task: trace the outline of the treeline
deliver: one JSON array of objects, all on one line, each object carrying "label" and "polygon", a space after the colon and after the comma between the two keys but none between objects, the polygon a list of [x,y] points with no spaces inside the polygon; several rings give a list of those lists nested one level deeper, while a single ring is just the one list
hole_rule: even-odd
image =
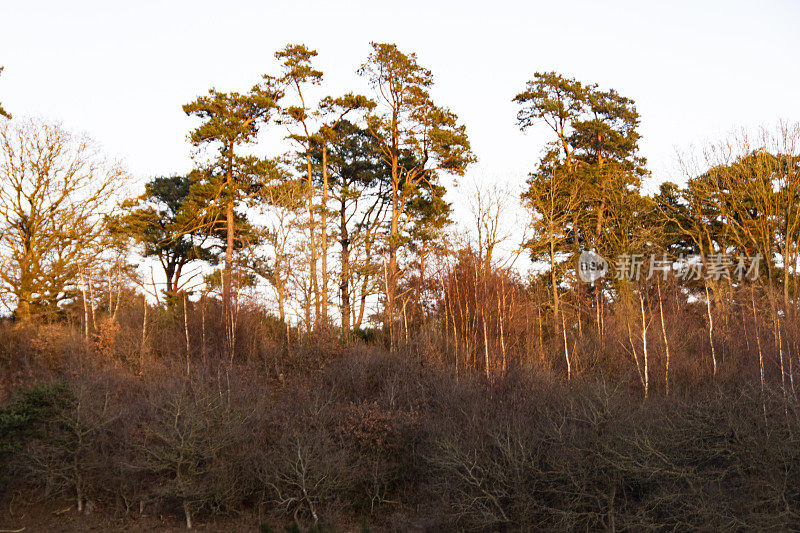
[{"label": "treeline", "polygon": [[[421,333],[434,337],[455,367],[479,370],[488,378],[557,353],[569,379],[601,351],[634,364],[647,394],[655,357],[666,375],[675,322],[692,318],[705,325],[708,356],[698,361],[716,375],[727,351],[731,324],[751,321],[746,344],[777,350],[781,380],[793,386],[798,245],[798,125],[785,123],[756,137],[739,136],[708,147],[697,158],[682,160],[685,184],[663,183],[655,195],[642,193],[648,167],[639,150],[639,115],[631,98],[554,73],[536,73],[517,96],[519,128],[548,127],[552,135],[519,200],[529,216],[524,241],[513,243],[534,261],[529,275],[505,267],[508,257],[495,251],[518,237],[507,230],[503,213],[518,201],[496,188],[478,187],[473,194],[474,225],[468,238],[453,228],[442,179],[461,177],[474,160],[466,130],[452,111],[431,100],[432,73],[394,45],[372,43],[372,52],[358,70],[373,92],[310,99],[323,88],[323,74],[314,67],[315,51],[291,44],[274,54],[280,66],[244,93],[213,90],[182,107],[198,123],[188,136],[197,149],[195,168],[189,174],[153,178],[141,196],[118,201],[126,179],[124,171],[100,158],[91,142],[39,121],[6,121],[2,127],[3,298],[17,320],[73,321],[89,339],[118,321],[119,304],[140,300],[142,353],[148,352],[148,308],[163,306],[185,327],[186,355],[208,351],[206,335],[196,342],[188,322],[199,320],[206,329],[205,311],[212,300],[222,303],[226,359],[232,360],[246,348],[236,339],[241,310],[269,298],[266,310],[284,330],[282,342],[292,344],[317,333],[377,338],[392,350]],[[607,276],[582,284],[575,262],[587,250],[609,261]],[[294,148],[275,158],[258,157],[259,133],[280,130]],[[132,252],[153,260],[164,271],[157,276],[132,263]]]}]

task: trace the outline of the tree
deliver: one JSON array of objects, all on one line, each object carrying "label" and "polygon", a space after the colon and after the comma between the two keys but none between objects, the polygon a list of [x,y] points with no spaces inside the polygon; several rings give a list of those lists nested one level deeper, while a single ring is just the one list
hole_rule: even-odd
[{"label": "tree", "polygon": [[[497,258],[496,252],[498,247],[512,239],[520,221],[514,216],[508,216],[513,208],[512,203],[517,199],[511,188],[495,183],[481,183],[475,182],[469,194],[470,200],[469,205],[476,231],[476,247],[479,257],[484,262],[484,268],[487,272],[491,270]],[[518,253],[513,253],[504,259],[502,263],[509,263],[514,261]]]},{"label": "tree", "polygon": [[349,93],[339,98],[327,97],[320,102],[317,116],[322,122],[314,143],[321,152],[321,167],[322,189],[321,212],[322,241],[321,245],[322,253],[322,293],[324,300],[321,319],[323,323],[327,323],[327,310],[329,273],[327,265],[328,249],[328,221],[329,183],[328,153],[331,143],[337,139],[337,128],[345,119],[347,115],[356,110],[374,108],[375,104],[363,96]]},{"label": "tree", "polygon": [[314,302],[314,324],[319,323],[321,318],[321,306],[327,303],[327,295],[321,295],[317,271],[318,259],[318,247],[316,241],[316,208],[314,200],[315,193],[313,168],[311,158],[311,146],[314,139],[311,108],[306,101],[305,92],[306,85],[320,85],[323,73],[313,68],[311,61],[318,53],[301,44],[290,44],[274,54],[276,58],[282,61],[282,73],[278,81],[290,88],[295,95],[299,105],[286,106],[283,110],[283,115],[290,124],[299,127],[300,132],[291,132],[288,137],[300,146],[299,156],[304,160],[307,185],[306,191],[307,195],[306,202],[309,218],[309,273]]},{"label": "tree", "polygon": [[513,101],[522,106],[517,115],[517,124],[523,132],[543,121],[557,137],[550,143],[535,172],[531,173],[528,183],[528,190],[522,194],[523,202],[530,211],[533,235],[525,244],[533,260],[546,258],[549,264],[553,311],[556,317],[559,309],[558,274],[557,266],[559,254],[569,248],[577,254],[581,196],[575,174],[574,147],[571,141],[575,125],[585,113],[587,102],[587,93],[592,90],[573,78],[567,78],[555,72],[537,72],[531,80],[527,82],[525,90],[514,97]]},{"label": "tree", "polygon": [[[307,207],[309,215],[309,268],[315,308],[314,323],[326,324],[328,320],[329,281],[328,260],[328,203],[329,199],[327,155],[329,146],[335,136],[334,129],[351,112],[357,109],[370,108],[375,105],[365,97],[349,93],[339,98],[327,97],[320,100],[317,109],[313,110],[307,101],[305,91],[307,86],[320,85],[323,75],[321,71],[314,69],[311,62],[318,53],[301,44],[290,44],[274,55],[283,62],[280,80],[291,88],[300,105],[286,107],[283,112],[289,123],[299,127],[300,131],[291,133],[288,137],[302,148],[298,154],[304,161],[304,170],[307,181]],[[321,202],[318,206],[314,200],[317,190],[315,176],[322,188]],[[314,122],[320,123],[318,130],[314,131]],[[320,262],[321,277],[316,269]],[[319,152],[321,157],[316,157],[314,152]],[[315,173],[315,167],[320,171]]]},{"label": "tree", "polygon": [[459,124],[456,115],[449,110],[435,105],[428,93],[433,84],[432,73],[418,64],[416,55],[402,53],[395,44],[373,43],[371,54],[359,70],[359,74],[367,78],[375,92],[377,107],[367,118],[367,127],[379,144],[382,157],[391,170],[391,216],[387,239],[387,251],[388,259],[386,268],[384,324],[390,336],[390,344],[393,345],[392,327],[396,311],[396,292],[400,271],[398,252],[403,245],[402,233],[409,219],[403,217],[407,206],[422,190],[420,185],[426,183],[434,184],[440,171],[459,176],[463,175],[468,165],[474,161],[465,127]]},{"label": "tree", "polygon": [[532,80],[528,81],[525,90],[514,97],[513,101],[519,104],[521,108],[517,115],[517,125],[524,131],[533,126],[539,121],[543,121],[555,134],[558,139],[554,142],[563,152],[563,160],[568,169],[572,168],[572,154],[574,150],[569,138],[573,129],[573,125],[580,117],[585,110],[587,88],[573,78],[566,78],[554,72],[537,73]]},{"label": "tree", "polygon": [[181,277],[186,266],[197,260],[213,262],[216,258],[207,242],[210,236],[199,218],[200,213],[192,201],[192,187],[195,182],[191,176],[177,176],[157,177],[145,185],[145,193],[136,199],[125,203],[128,213],[119,220],[120,228],[143,246],[143,257],[156,257],[162,266],[166,279],[166,295],[169,303],[175,303],[178,294],[183,288]]},{"label": "tree", "polygon": [[531,229],[534,235],[524,243],[534,261],[544,259],[548,262],[554,315],[557,316],[559,309],[559,290],[558,286],[559,270],[559,253],[563,250],[564,244],[572,240],[577,229],[574,224],[574,213],[579,203],[579,188],[565,166],[557,162],[557,156],[552,150],[541,162],[537,171],[532,173],[528,181],[528,188],[522,195],[523,202],[531,214]]},{"label": "tree", "polygon": [[286,303],[291,294],[287,294],[292,279],[295,254],[292,250],[292,236],[302,228],[303,223],[300,211],[304,210],[307,196],[305,189],[306,184],[301,180],[288,179],[279,181],[263,189],[261,193],[264,203],[268,207],[271,220],[267,225],[265,240],[266,244],[272,248],[272,257],[258,273],[272,285],[276,292],[280,322],[286,325]]},{"label": "tree", "polygon": [[704,163],[710,167],[708,171],[690,180],[691,189],[709,210],[717,214],[719,224],[726,230],[728,241],[744,253],[760,253],[764,260],[769,282],[780,280],[783,286],[784,305],[788,307],[792,273],[797,263],[797,246],[800,241],[800,211],[797,206],[800,195],[800,126],[783,124],[775,134],[765,131],[756,139],[757,149],[752,149],[752,140],[745,136],[708,149]]},{"label": "tree", "polygon": [[[0,103],[0,117],[4,117],[10,120],[11,116],[7,111],[6,112],[2,106],[2,103]],[[1,75],[5,67],[0,67],[0,73]]]},{"label": "tree", "polygon": [[[608,213],[609,195],[625,192],[638,196],[642,178],[646,173],[645,160],[638,155],[638,135],[639,116],[632,100],[620,95],[615,91],[600,91],[592,85],[585,95],[587,104],[586,115],[573,123],[573,131],[569,140],[574,147],[574,156],[577,161],[578,178],[588,193],[585,209],[587,226],[582,236],[599,250],[604,250],[605,240],[603,234]],[[613,221],[609,221],[609,226],[613,227]],[[606,253],[614,253],[609,248]]]},{"label": "tree", "polygon": [[[558,310],[559,300],[556,266],[558,255],[565,254],[574,257],[582,250],[594,249],[608,258],[637,252],[629,247],[643,243],[640,224],[650,207],[640,194],[641,178],[646,174],[645,161],[638,154],[638,132],[639,116],[633,101],[612,90],[602,91],[594,84],[585,84],[554,72],[536,73],[524,90],[513,99],[522,107],[517,116],[518,124],[523,131],[542,121],[551,129],[555,136],[528,182],[529,187],[523,198],[533,214],[534,238],[526,243],[534,259],[546,257],[550,265],[550,278],[554,312]],[[595,290],[598,301],[604,292]]]},{"label": "tree", "polygon": [[270,162],[251,156],[243,156],[238,152],[243,146],[254,142],[261,127],[267,123],[278,106],[278,102],[283,95],[274,79],[265,75],[261,84],[255,85],[246,95],[237,92],[223,93],[212,88],[207,96],[200,97],[182,108],[186,114],[200,118],[203,122],[190,135],[191,142],[197,146],[215,145],[219,156],[205,173],[205,189],[211,200],[218,201],[224,206],[225,216],[226,244],[222,283],[223,289],[223,305],[225,309],[230,355],[233,355],[232,333],[233,321],[231,306],[231,281],[233,257],[236,236],[235,221],[235,208],[259,189],[260,183],[271,166]]},{"label": "tree", "polygon": [[408,243],[408,249],[413,255],[413,260],[409,262],[409,269],[412,273],[405,277],[405,287],[400,293],[404,317],[404,324],[408,322],[407,304],[413,294],[414,299],[411,314],[417,312],[422,320],[426,315],[423,294],[434,280],[427,277],[428,259],[433,253],[445,254],[448,244],[446,237],[448,227],[453,223],[450,217],[451,205],[444,198],[446,188],[429,180],[420,184],[421,191],[406,205],[406,215],[412,222],[407,227],[405,239]]},{"label": "tree", "polygon": [[112,191],[123,186],[126,175],[121,168],[105,161],[91,140],[70,134],[60,126],[36,120],[0,124],[0,226],[3,263],[0,278],[16,304],[15,316],[24,319],[38,314],[57,312],[60,303],[75,296],[77,292],[76,283],[82,270],[99,259],[107,233],[104,214],[111,212]]},{"label": "tree", "polygon": [[517,116],[517,123],[523,131],[542,121],[554,132],[555,138],[543,159],[552,167],[563,165],[563,169],[558,171],[581,185],[581,205],[573,211],[573,252],[577,253],[579,246],[592,247],[609,254],[614,250],[605,249],[604,228],[614,226],[613,221],[607,221],[609,196],[613,192],[623,189],[637,195],[642,176],[646,175],[645,160],[638,155],[638,135],[639,116],[631,99],[621,96],[615,90],[600,91],[596,84],[584,84],[572,78],[567,78],[554,72],[535,73],[533,79],[527,83],[526,90],[517,95],[513,100],[522,106]]},{"label": "tree", "polygon": [[363,307],[369,281],[374,275],[370,257],[375,233],[383,219],[387,196],[385,192],[389,182],[387,168],[382,159],[378,144],[366,128],[361,128],[344,118],[326,131],[324,145],[314,149],[315,163],[326,170],[323,180],[327,182],[331,196],[336,203],[336,212],[338,216],[338,238],[340,246],[340,281],[339,285],[341,322],[343,335],[347,336],[352,328],[360,325],[360,319],[352,317],[356,288],[353,282],[354,268],[353,252],[364,253],[366,257],[360,270],[365,283],[361,284],[362,312],[357,314],[363,317]]}]

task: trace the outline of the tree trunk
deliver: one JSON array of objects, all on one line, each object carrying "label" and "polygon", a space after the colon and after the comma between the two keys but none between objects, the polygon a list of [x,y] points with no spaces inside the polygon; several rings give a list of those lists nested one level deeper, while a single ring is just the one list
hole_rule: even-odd
[{"label": "tree trunk", "polygon": [[322,247],[321,267],[322,271],[321,305],[321,321],[323,325],[327,325],[328,297],[328,277],[327,258],[328,252],[327,215],[328,193],[327,151],[327,146],[323,144],[322,151],[322,166],[323,184],[322,209],[321,213]]},{"label": "tree trunk", "polygon": [[308,184],[307,203],[307,207],[309,214],[309,256],[310,280],[314,306],[314,320],[313,324],[309,324],[309,329],[315,329],[316,325],[320,319],[320,294],[318,282],[317,266],[318,252],[316,244],[316,222],[314,210],[314,192],[313,175],[310,154],[307,154],[306,158],[307,162],[307,180]]},{"label": "tree trunk", "polygon": [[226,189],[228,195],[226,205],[226,243],[225,260],[223,278],[223,306],[226,340],[226,347],[229,353],[229,357],[233,359],[232,316],[231,302],[232,286],[232,266],[235,235],[234,220],[234,200],[233,196],[234,192],[233,177],[233,143],[230,143],[229,148],[227,179]]},{"label": "tree trunk", "polygon": [[551,281],[551,285],[553,301],[553,308],[554,316],[557,316],[559,311],[559,300],[556,269],[555,258],[555,244],[551,238],[549,245],[549,252],[551,275],[550,273]]},{"label": "tree trunk", "polygon": [[713,316],[712,318],[710,299],[707,282],[705,288],[707,304],[708,330],[712,359],[713,367],[713,376],[715,377],[717,373],[717,366],[716,355],[713,337]]},{"label": "tree trunk", "polygon": [[506,348],[505,345],[504,332],[503,317],[505,310],[505,286],[503,280],[500,280],[501,286],[501,299],[498,299],[498,314],[499,334],[499,338],[501,350],[502,362],[502,370],[505,375],[507,368]]},{"label": "tree trunk", "polygon": [[204,363],[205,362],[206,354],[206,307],[207,303],[206,296],[204,295],[202,296],[201,319],[201,357]]},{"label": "tree trunk", "polygon": [[185,516],[186,529],[192,529],[193,526],[191,512],[188,501],[184,499],[183,504],[183,508]]},{"label": "tree trunk", "polygon": [[665,369],[665,395],[669,395],[669,373],[670,355],[669,344],[666,332],[662,299],[660,288],[660,284],[657,277],[657,287],[659,302],[659,306],[660,320],[663,339],[665,347],[665,354],[666,358]]},{"label": "tree trunk", "polygon": [[278,300],[279,318],[282,324],[286,322],[285,303],[285,288],[282,280],[276,281],[276,289]]},{"label": "tree trunk", "polygon": [[564,348],[565,358],[567,366],[567,370],[568,382],[571,381],[571,365],[569,352],[567,338],[566,328],[564,314],[562,309],[561,315],[562,331],[564,344]]},{"label": "tree trunk", "polygon": [[340,286],[342,335],[345,339],[350,333],[350,316],[351,312],[350,289],[350,263],[349,234],[347,226],[346,211],[346,205],[343,196],[340,202],[339,220],[340,218],[340,237],[341,251],[340,255],[341,271],[341,279]]},{"label": "tree trunk", "polygon": [[392,213],[390,234],[389,251],[388,270],[386,274],[386,297],[385,320],[385,328],[388,330],[390,338],[390,348],[393,349],[393,327],[395,307],[395,297],[397,277],[398,264],[397,260],[399,232],[399,202],[397,186],[393,184]]},{"label": "tree trunk", "polygon": [[80,272],[82,297],[84,313],[84,336],[87,340],[89,337],[89,314],[87,298],[86,286],[86,282],[82,269]]},{"label": "tree trunk", "polygon": [[188,319],[187,300],[185,292],[183,294],[183,314],[184,328],[186,351],[186,372],[188,377],[190,373],[190,340],[188,323]]},{"label": "tree trunk", "polygon": [[397,257],[399,242],[399,225],[400,209],[399,184],[400,177],[399,172],[399,132],[397,128],[398,115],[396,110],[393,115],[392,132],[391,176],[392,180],[392,210],[389,240],[389,252],[388,269],[385,275],[385,285],[386,297],[384,313],[384,329],[388,332],[390,339],[390,349],[394,349],[393,327],[395,307],[395,292],[397,280],[397,272],[398,268]]},{"label": "tree trunk", "polygon": [[95,310],[96,310],[94,290],[93,285],[91,281],[91,276],[87,277],[88,282],[89,294],[89,307],[91,314],[91,318],[93,331],[97,331],[96,316]]},{"label": "tree trunk", "polygon": [[143,293],[142,297],[143,305],[143,320],[141,336],[140,353],[140,369],[141,369],[144,357],[146,353],[147,349],[147,329],[148,309],[148,305],[146,299],[146,297]]},{"label": "tree trunk", "polygon": [[754,289],[751,284],[751,300],[753,315],[757,349],[758,351],[760,378],[760,382],[762,405],[762,409],[765,422],[766,424],[766,407],[764,393],[765,382],[764,381],[764,372],[763,355],[760,341],[760,337],[758,325],[758,318],[756,312]]},{"label": "tree trunk", "polygon": [[646,319],[644,305],[644,300],[641,294],[639,295],[641,315],[643,352],[644,374],[644,389],[645,399],[647,399],[649,391],[649,379],[648,356],[647,337],[646,333],[647,329]]}]

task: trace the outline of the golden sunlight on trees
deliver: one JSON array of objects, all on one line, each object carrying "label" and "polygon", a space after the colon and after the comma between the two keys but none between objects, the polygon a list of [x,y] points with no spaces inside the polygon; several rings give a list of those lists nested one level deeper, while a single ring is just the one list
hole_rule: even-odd
[{"label": "golden sunlight on trees", "polygon": [[403,233],[411,220],[403,216],[413,199],[426,194],[436,194],[436,180],[439,173],[445,172],[461,176],[470,163],[474,161],[465,127],[459,124],[457,116],[448,109],[435,105],[428,92],[433,84],[432,73],[417,63],[416,54],[404,54],[394,44],[371,43],[373,51],[358,72],[370,82],[376,95],[377,106],[367,119],[367,127],[378,142],[382,159],[391,172],[391,214],[386,253],[384,324],[390,334],[390,344],[394,342],[397,288],[400,273],[398,254],[404,244]]},{"label": "golden sunlight on trees", "polygon": [[14,315],[22,319],[41,314],[56,315],[62,312],[60,304],[75,297],[81,275],[93,266],[108,242],[104,216],[114,208],[112,191],[121,187],[126,177],[120,168],[105,161],[90,140],[70,134],[59,125],[35,120],[0,123],[0,172],[3,176],[0,191],[0,222],[2,226],[2,266],[0,276],[5,286],[5,304],[14,309]]},{"label": "golden sunlight on trees", "polygon": [[295,42],[267,56],[272,68],[247,92],[211,90],[174,112],[188,116],[192,168],[140,177],[137,191],[124,170],[101,155],[95,143],[51,121],[0,116],[0,297],[8,312],[0,320],[0,488],[0,531],[174,529],[289,531],[794,530],[800,522],[800,402],[795,377],[800,371],[800,131],[797,121],[730,136],[680,156],[681,173],[655,184],[640,145],[642,119],[631,94],[554,72],[536,72],[509,101],[508,127],[530,135],[530,164],[517,182],[464,178],[476,160],[466,123],[432,97],[434,75],[414,52],[374,41],[349,72],[368,94],[330,86],[316,66],[317,51]]}]

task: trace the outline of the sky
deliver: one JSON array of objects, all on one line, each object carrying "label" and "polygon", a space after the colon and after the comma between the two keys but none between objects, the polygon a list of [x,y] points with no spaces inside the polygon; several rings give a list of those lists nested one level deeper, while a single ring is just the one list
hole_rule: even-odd
[{"label": "sky", "polygon": [[[515,125],[516,106],[511,100],[536,71],[554,70],[634,99],[641,116],[641,153],[647,158],[654,182],[680,179],[675,151],[722,138],[734,129],[774,125],[779,119],[800,120],[800,1],[735,2],[673,1],[654,2],[536,1],[449,2],[419,1],[383,2],[329,2],[300,0],[292,2],[209,1],[0,1],[0,97],[3,107],[17,116],[37,116],[62,121],[66,127],[93,136],[111,158],[120,160],[140,184],[150,177],[189,170],[192,151],[186,137],[194,122],[183,114],[181,106],[212,88],[245,91],[265,74],[278,71],[273,53],[288,43],[305,43],[319,52],[317,65],[326,74],[322,95],[369,90],[355,72],[369,53],[369,41],[394,42],[435,74],[434,101],[455,111],[466,126],[478,161],[466,176],[467,183],[504,183],[520,189],[549,137],[544,125],[522,134]],[[283,132],[266,133],[261,144],[265,153],[281,153]],[[451,194],[459,218],[463,216],[468,187]]]}]

